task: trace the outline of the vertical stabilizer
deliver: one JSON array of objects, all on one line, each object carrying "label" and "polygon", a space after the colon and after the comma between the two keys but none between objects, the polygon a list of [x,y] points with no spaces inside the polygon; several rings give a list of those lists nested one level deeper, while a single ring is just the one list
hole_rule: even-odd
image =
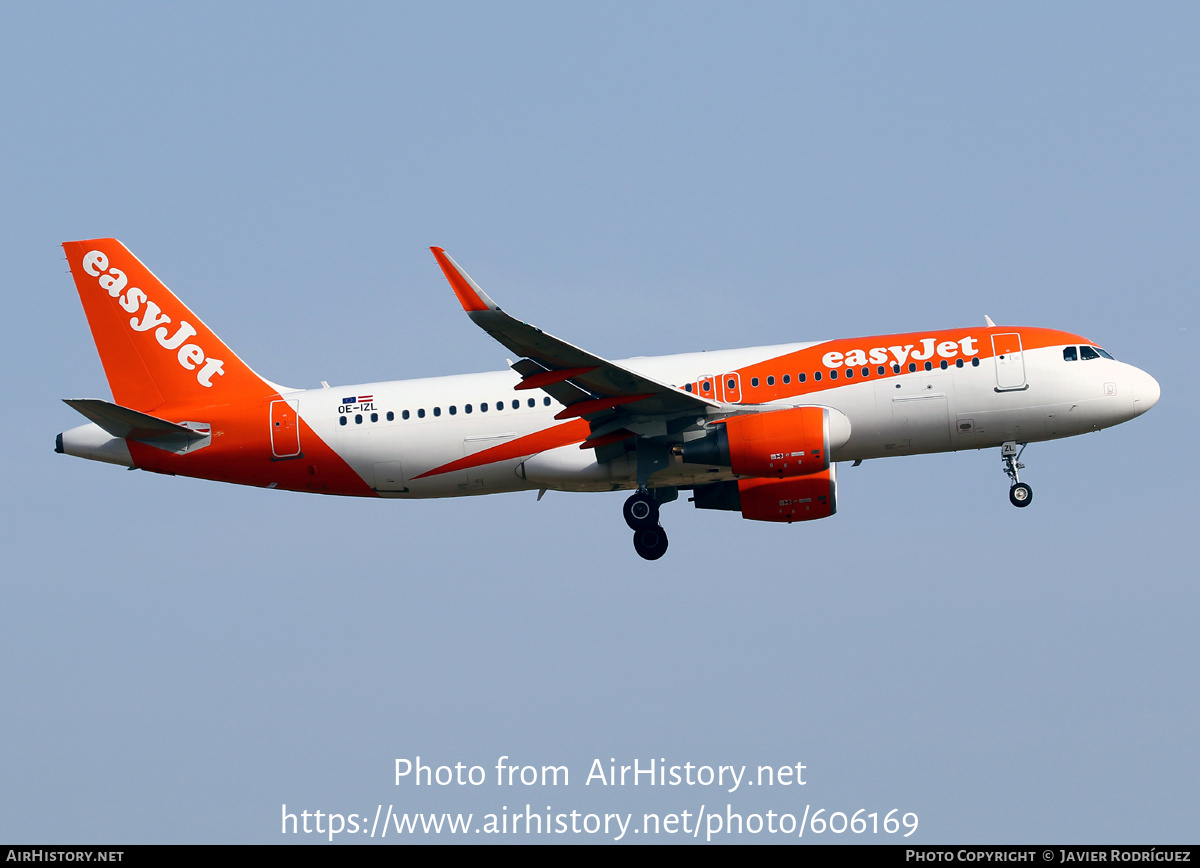
[{"label": "vertical stabilizer", "polygon": [[63,245],[116,404],[146,413],[165,403],[217,404],[274,393],[275,388],[252,371],[146,267],[118,241],[112,238],[70,242]]}]

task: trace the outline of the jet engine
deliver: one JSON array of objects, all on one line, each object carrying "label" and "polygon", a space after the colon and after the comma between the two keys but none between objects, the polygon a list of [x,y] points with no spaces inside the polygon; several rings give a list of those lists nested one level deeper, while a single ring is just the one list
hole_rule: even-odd
[{"label": "jet engine", "polygon": [[706,437],[681,444],[677,451],[685,463],[727,466],[740,476],[781,479],[809,475],[827,470],[831,465],[830,453],[844,444],[850,437],[850,422],[840,411],[821,407],[800,407],[731,417],[721,423]]},{"label": "jet engine", "polygon": [[808,475],[785,479],[757,478],[718,483],[696,487],[692,500],[697,508],[740,511],[744,519],[790,523],[829,517],[836,512],[836,465],[830,465],[827,469]]}]

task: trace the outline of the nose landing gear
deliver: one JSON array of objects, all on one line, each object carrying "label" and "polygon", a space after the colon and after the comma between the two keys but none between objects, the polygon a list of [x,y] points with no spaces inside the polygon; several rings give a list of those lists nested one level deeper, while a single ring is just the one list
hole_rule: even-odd
[{"label": "nose landing gear", "polygon": [[623,513],[626,523],[634,532],[634,547],[639,556],[647,560],[657,560],[665,554],[668,546],[667,534],[659,524],[659,503],[653,494],[645,488],[641,488],[627,499],[623,508]]},{"label": "nose landing gear", "polygon": [[1026,468],[1019,460],[1027,444],[1019,444],[1013,441],[1003,443],[1000,450],[1005,472],[1012,482],[1009,493],[1009,500],[1015,506],[1021,508],[1028,506],[1032,502],[1033,494],[1032,487],[1019,481],[1019,470]]}]

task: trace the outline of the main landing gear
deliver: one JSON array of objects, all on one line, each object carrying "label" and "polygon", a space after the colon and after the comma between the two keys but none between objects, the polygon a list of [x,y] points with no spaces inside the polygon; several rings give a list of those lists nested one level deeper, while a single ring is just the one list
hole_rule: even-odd
[{"label": "main landing gear", "polygon": [[647,489],[642,488],[629,497],[624,504],[623,513],[626,523],[634,532],[634,547],[639,556],[647,560],[656,560],[664,555],[668,546],[667,534],[659,524],[659,503]]},{"label": "main landing gear", "polygon": [[1021,508],[1028,506],[1032,502],[1033,492],[1031,486],[1019,481],[1019,470],[1026,468],[1019,460],[1027,444],[1019,444],[1014,441],[1009,441],[1001,445],[1001,454],[1005,472],[1012,482],[1009,493],[1009,500],[1015,506]]}]

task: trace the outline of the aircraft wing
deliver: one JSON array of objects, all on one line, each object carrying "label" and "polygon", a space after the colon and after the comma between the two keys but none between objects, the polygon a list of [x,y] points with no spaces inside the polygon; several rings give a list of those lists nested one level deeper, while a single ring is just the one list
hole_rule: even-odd
[{"label": "aircraft wing", "polygon": [[706,415],[709,410],[730,410],[725,405],[655,380],[585,351],[505,313],[441,248],[433,247],[432,251],[461,304],[472,320],[505,347],[523,358],[511,367],[523,377],[517,389],[541,389],[566,406],[555,418],[582,417],[592,422],[593,438],[597,438],[614,429],[609,418],[663,416],[691,413]]}]

